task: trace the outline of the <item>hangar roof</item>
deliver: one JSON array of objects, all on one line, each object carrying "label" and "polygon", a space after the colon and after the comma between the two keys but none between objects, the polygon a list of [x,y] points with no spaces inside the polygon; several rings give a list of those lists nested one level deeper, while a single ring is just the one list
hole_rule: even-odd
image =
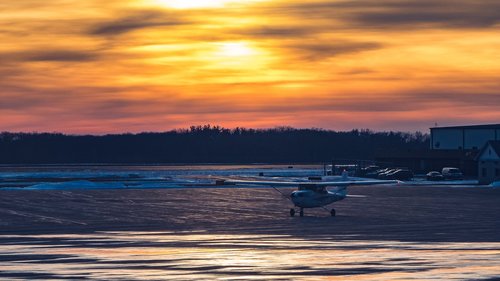
[{"label": "hangar roof", "polygon": [[486,124],[482,125],[476,125],[458,126],[440,127],[436,127],[430,128],[431,130],[438,129],[500,129],[500,124]]}]

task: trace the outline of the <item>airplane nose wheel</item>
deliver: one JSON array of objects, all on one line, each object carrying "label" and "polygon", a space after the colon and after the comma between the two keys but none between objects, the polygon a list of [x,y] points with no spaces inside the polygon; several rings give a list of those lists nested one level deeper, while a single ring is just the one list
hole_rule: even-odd
[{"label": "airplane nose wheel", "polygon": [[300,210],[300,214],[299,212],[301,218],[302,217],[304,216],[304,212],[302,207]]},{"label": "airplane nose wheel", "polygon": [[295,211],[292,207],[290,210],[290,216],[293,217],[295,216]]},{"label": "airplane nose wheel", "polygon": [[331,209],[330,213],[332,217],[336,216],[336,212],[335,209]]}]

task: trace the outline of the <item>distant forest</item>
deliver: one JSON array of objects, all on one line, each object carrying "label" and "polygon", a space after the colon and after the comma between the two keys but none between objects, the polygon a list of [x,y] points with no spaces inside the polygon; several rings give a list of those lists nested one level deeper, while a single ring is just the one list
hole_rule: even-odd
[{"label": "distant forest", "polygon": [[429,148],[429,135],[420,133],[386,132],[375,132],[368,130],[354,130],[346,132],[340,132],[318,129],[297,129],[286,127],[281,127],[270,129],[248,129],[242,128],[228,129],[217,126],[205,125],[159,133],[117,134],[100,136],[86,135],[68,135],[56,133],[11,133],[5,132],[0,134],[0,164],[75,164],[79,163],[140,164],[223,163],[319,163],[332,161],[332,159],[373,159],[376,153],[398,150],[420,150]]}]

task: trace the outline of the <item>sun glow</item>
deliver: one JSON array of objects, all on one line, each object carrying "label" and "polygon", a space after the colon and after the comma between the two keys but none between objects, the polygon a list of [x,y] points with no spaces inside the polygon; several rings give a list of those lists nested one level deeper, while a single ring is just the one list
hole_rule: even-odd
[{"label": "sun glow", "polygon": [[223,43],[219,44],[218,48],[217,55],[221,57],[247,57],[253,55],[255,52],[247,43],[243,42],[226,42],[228,43]]}]

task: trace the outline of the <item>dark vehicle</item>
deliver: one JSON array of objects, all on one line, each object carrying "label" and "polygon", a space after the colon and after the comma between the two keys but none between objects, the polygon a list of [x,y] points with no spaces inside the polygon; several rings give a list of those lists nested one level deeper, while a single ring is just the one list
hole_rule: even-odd
[{"label": "dark vehicle", "polygon": [[463,179],[463,175],[461,171],[457,168],[450,167],[446,167],[442,169],[442,174],[445,179],[454,180],[461,180]]},{"label": "dark vehicle", "polygon": [[413,172],[408,169],[396,169],[396,170],[386,174],[384,177],[385,179],[396,180],[410,180],[412,179],[414,175]]},{"label": "dark vehicle", "polygon": [[387,168],[383,168],[385,169],[380,169],[370,172],[369,172],[365,174],[365,177],[371,178],[375,178],[375,179],[379,178],[379,175],[388,171],[389,169]]},{"label": "dark vehicle", "polygon": [[385,169],[378,174],[378,179],[388,179],[387,176],[392,173],[398,170],[399,169],[392,168],[389,168]]},{"label": "dark vehicle", "polygon": [[370,166],[362,168],[360,172],[360,176],[363,177],[371,177],[376,173],[378,175],[377,171],[381,170],[379,166],[372,165],[374,166]]},{"label": "dark vehicle", "polygon": [[426,174],[426,179],[430,181],[441,181],[445,179],[443,175],[439,172],[435,171],[432,171]]}]

